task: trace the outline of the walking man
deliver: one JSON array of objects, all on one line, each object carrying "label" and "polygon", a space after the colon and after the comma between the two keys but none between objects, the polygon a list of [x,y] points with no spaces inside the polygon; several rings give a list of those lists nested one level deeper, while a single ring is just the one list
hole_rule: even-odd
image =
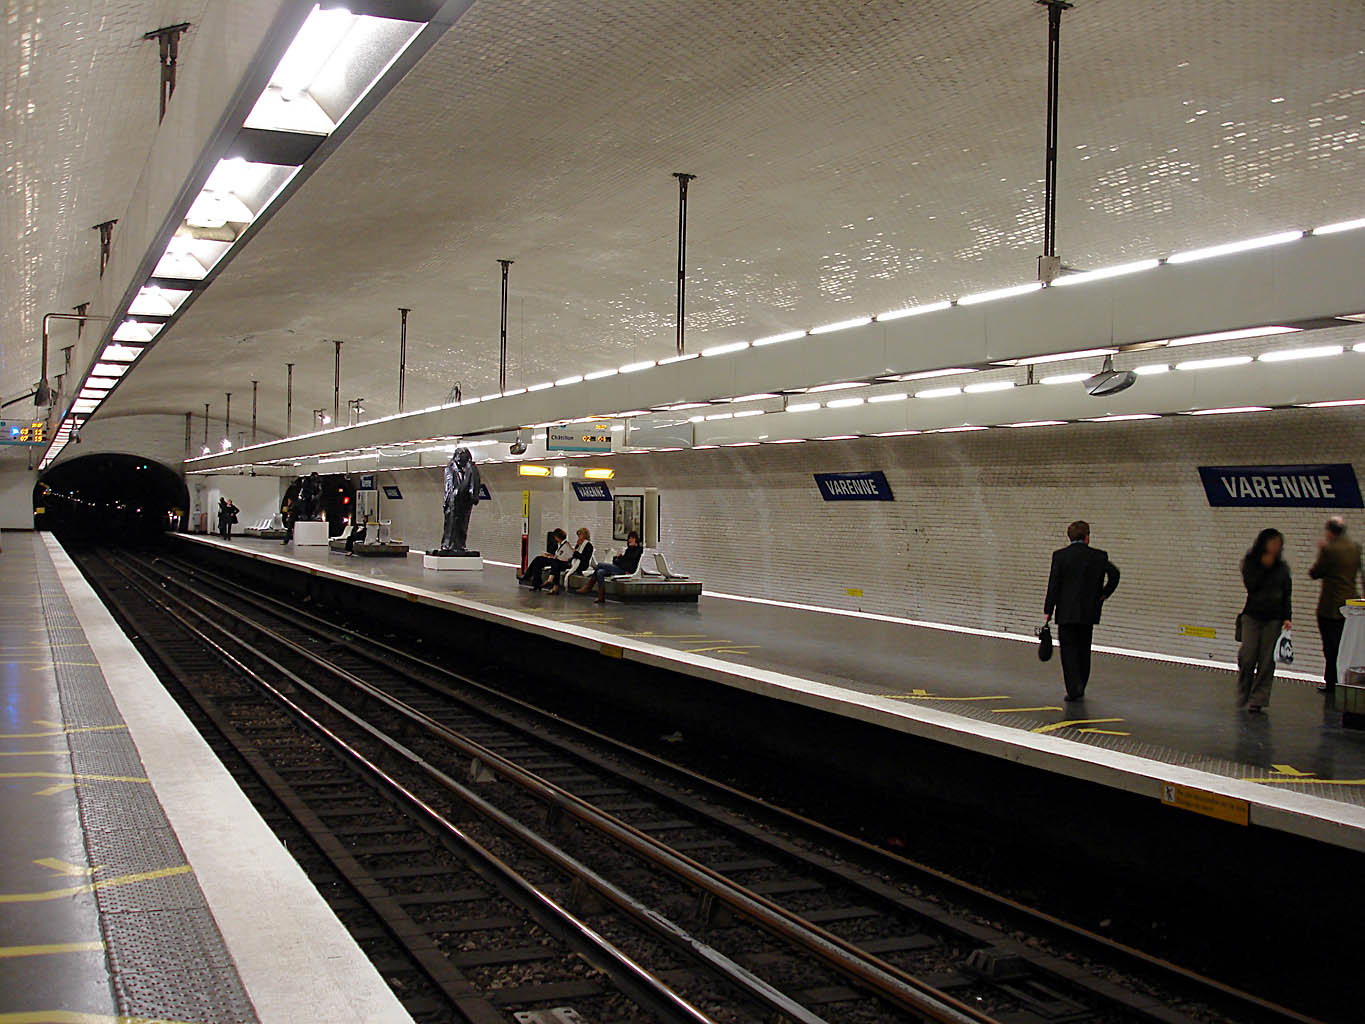
[{"label": "walking man", "polygon": [[1318,541],[1318,556],[1309,571],[1310,577],[1322,583],[1317,609],[1317,618],[1326,666],[1323,684],[1318,686],[1319,692],[1331,694],[1337,682],[1338,670],[1337,658],[1344,627],[1344,617],[1340,609],[1347,600],[1358,597],[1357,580],[1361,576],[1362,564],[1361,545],[1346,537],[1346,523],[1339,515],[1326,520],[1324,537]]},{"label": "walking man", "polygon": [[1051,621],[1055,611],[1067,701],[1083,700],[1089,677],[1094,626],[1100,621],[1103,602],[1113,594],[1119,584],[1119,571],[1104,551],[1089,546],[1090,526],[1084,521],[1075,521],[1067,527],[1068,546],[1054,551],[1045,601],[1045,622]]}]

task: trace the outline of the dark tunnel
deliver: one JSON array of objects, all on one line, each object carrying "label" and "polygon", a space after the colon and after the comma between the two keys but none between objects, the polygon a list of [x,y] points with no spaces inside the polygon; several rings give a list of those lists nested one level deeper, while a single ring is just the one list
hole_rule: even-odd
[{"label": "dark tunnel", "polygon": [[42,475],[34,490],[34,521],[36,529],[53,531],[64,541],[81,543],[142,544],[154,540],[166,531],[184,529],[189,499],[184,481],[169,468],[151,459],[121,454],[96,454],[62,462]]}]

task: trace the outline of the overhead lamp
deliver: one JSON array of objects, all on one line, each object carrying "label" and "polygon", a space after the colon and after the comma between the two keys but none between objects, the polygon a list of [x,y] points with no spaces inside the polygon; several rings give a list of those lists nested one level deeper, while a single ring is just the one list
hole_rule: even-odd
[{"label": "overhead lamp", "polygon": [[566,478],[568,475],[568,468],[565,466],[555,466],[553,469],[553,476],[560,478]]},{"label": "overhead lamp", "polygon": [[772,393],[756,393],[723,400],[733,403],[774,399],[780,398],[780,395]]},{"label": "overhead lamp", "polygon": [[136,360],[143,350],[140,346],[131,346],[119,344],[110,344],[105,346],[100,358],[105,361],[122,362],[131,362]]},{"label": "overhead lamp", "polygon": [[93,376],[86,378],[86,386],[113,388],[118,382],[117,378]]},{"label": "overhead lamp", "polygon": [[800,403],[788,404],[785,409],[786,412],[795,413],[819,410],[822,406],[821,402],[806,402]]},{"label": "overhead lamp", "polygon": [[742,341],[718,345],[703,349],[700,354],[704,357],[714,357],[734,353],[749,348],[749,341]]},{"label": "overhead lamp", "polygon": [[780,445],[800,443],[805,443],[805,438],[784,438],[782,439],[775,439],[767,441],[768,444],[776,444]]},{"label": "overhead lamp", "polygon": [[963,425],[959,426],[955,426],[940,428],[930,431],[930,433],[951,433],[977,431],[989,429],[985,426],[981,425]]},{"label": "overhead lamp", "polygon": [[706,416],[700,415],[695,415],[688,418],[688,422],[693,423],[697,423],[704,422]]},{"label": "overhead lamp", "polygon": [[948,309],[952,306],[951,301],[939,301],[918,306],[889,311],[877,314],[875,318],[877,322],[885,322]]},{"label": "overhead lamp", "polygon": [[864,316],[814,327],[809,330],[810,335],[820,335],[868,325],[872,322],[872,316]]},{"label": "overhead lamp", "polygon": [[959,387],[943,387],[923,390],[916,392],[914,396],[917,399],[931,399],[954,396],[961,394],[963,390]]},{"label": "overhead lamp", "polygon": [[1301,407],[1308,408],[1328,408],[1343,407],[1365,405],[1365,399],[1348,399],[1346,400],[1335,400],[1306,403]]},{"label": "overhead lamp", "polygon": [[761,443],[757,441],[740,441],[738,442],[729,442],[722,445],[722,447],[730,448],[739,447],[757,446]]},{"label": "overhead lamp", "polygon": [[551,471],[549,467],[541,465],[525,464],[518,465],[518,475],[524,477],[547,477],[551,475]]},{"label": "overhead lamp", "polygon": [[574,375],[554,381],[554,386],[559,387],[568,386],[582,382],[585,378],[581,375]]},{"label": "overhead lamp", "polygon": [[1026,428],[1065,425],[1066,421],[1060,420],[1037,420],[1035,421],[1026,421],[1004,424],[1004,426],[1011,428]]},{"label": "overhead lamp", "polygon": [[1132,370],[1114,370],[1112,355],[1106,355],[1101,370],[1093,376],[1086,379],[1084,386],[1087,393],[1095,397],[1107,397],[1124,391],[1136,384],[1137,376]]},{"label": "overhead lamp", "polygon": [[1176,369],[1182,371],[1213,369],[1250,364],[1254,359],[1248,355],[1240,355],[1187,361],[1176,364]]},{"label": "overhead lamp", "polygon": [[1155,268],[1161,264],[1159,259],[1148,259],[1085,272],[1062,275],[1052,280],[1051,286],[1066,286],[1131,274]]},{"label": "overhead lamp", "polygon": [[189,295],[190,291],[162,288],[150,285],[142,287],[128,307],[128,312],[135,315],[172,316]]},{"label": "overhead lamp", "polygon": [[832,383],[814,386],[804,389],[806,393],[819,393],[853,389],[870,386],[867,382],[856,381],[846,382]]},{"label": "overhead lamp", "polygon": [[626,374],[638,372],[654,367],[657,364],[652,360],[646,360],[624,365],[619,368],[619,373]]},{"label": "overhead lamp", "polygon": [[207,275],[207,268],[190,252],[173,250],[169,247],[158,262],[152,275],[159,278],[200,281]]},{"label": "overhead lamp", "polygon": [[1104,347],[1070,352],[1064,352],[994,361],[994,365],[1008,366],[1034,365],[1117,354],[1118,349],[1111,347]]},{"label": "overhead lamp", "polygon": [[923,431],[910,429],[911,430],[901,430],[882,432],[874,434],[875,437],[894,437],[920,435]]},{"label": "overhead lamp", "polygon": [[1309,359],[1321,358],[1344,354],[1344,345],[1328,345],[1324,346],[1277,350],[1262,353],[1257,357],[1258,361],[1273,363]]},{"label": "overhead lamp", "polygon": [[132,342],[141,343],[150,342],[161,329],[161,325],[154,323],[144,323],[132,320],[126,320],[121,323],[112,336],[112,340],[118,342]]},{"label": "overhead lamp", "polygon": [[229,223],[247,224],[254,220],[255,214],[241,199],[229,192],[212,192],[205,189],[196,197],[185,217],[185,224],[190,227],[211,230],[222,228]]},{"label": "overhead lamp", "polygon": [[125,365],[114,363],[97,362],[91,371],[93,375],[118,378],[122,376],[129,368]]},{"label": "overhead lamp", "polygon": [[964,393],[969,394],[989,393],[1003,391],[1013,389],[1016,384],[1012,381],[992,381],[968,385],[962,389]]},{"label": "overhead lamp", "polygon": [[99,401],[106,397],[111,392],[101,389],[96,389],[82,388],[78,394],[78,398],[84,400],[92,400]]},{"label": "overhead lamp", "polygon": [[1238,340],[1300,332],[1300,328],[1278,325],[1270,325],[1182,337],[1171,339],[1167,342],[1168,347],[1178,347],[1215,342]]},{"label": "overhead lamp", "polygon": [[1086,422],[1098,423],[1107,422],[1122,422],[1148,420],[1161,418],[1158,414],[1144,413],[1134,413],[1132,414],[1116,414],[1097,417],[1092,417],[1086,418]]},{"label": "overhead lamp", "polygon": [[1025,294],[1042,289],[1042,282],[1030,282],[1024,284],[972,294],[961,297],[957,300],[958,305],[972,305]]},{"label": "overhead lamp", "polygon": [[1303,231],[1293,230],[1250,239],[1190,250],[1174,254],[1167,258],[1168,263],[1179,264],[1287,243],[1303,237]]},{"label": "overhead lamp", "polygon": [[591,381],[601,379],[612,376],[617,375],[619,371],[615,368],[591,372],[584,375],[584,380]]},{"label": "overhead lamp", "polygon": [[765,410],[759,409],[750,409],[748,410],[742,410],[734,413],[734,418],[747,418],[757,416],[765,415]]},{"label": "overhead lamp", "polygon": [[1353,230],[1365,227],[1365,218],[1352,219],[1354,220],[1344,221],[1315,228],[1311,231],[1313,235],[1323,235],[1336,233],[1344,231]]},{"label": "overhead lamp", "polygon": [[509,389],[502,393],[502,397],[511,397],[526,393],[527,389],[523,387],[519,388]]},{"label": "overhead lamp", "polygon": [[857,439],[858,435],[854,434],[842,434],[838,435],[832,435],[815,438],[815,440],[824,441],[836,441],[853,439]]},{"label": "overhead lamp", "polygon": [[870,404],[876,404],[902,401],[908,399],[908,394],[903,392],[871,396],[866,400]]},{"label": "overhead lamp", "polygon": [[71,411],[75,413],[93,413],[99,404],[98,400],[83,400],[79,399],[72,403]]},{"label": "overhead lamp", "polygon": [[1272,410],[1268,407],[1262,406],[1243,406],[1241,407],[1230,407],[1203,409],[1191,411],[1190,415],[1198,416],[1211,415],[1233,414],[1257,412],[1267,412]]},{"label": "overhead lamp", "polygon": [[768,336],[753,340],[750,345],[753,347],[764,347],[770,345],[798,339],[805,337],[807,333],[805,330],[795,330]]},{"label": "overhead lamp", "polygon": [[1042,378],[1039,382],[1044,385],[1064,385],[1078,383],[1087,380],[1091,375],[1083,372],[1077,373],[1054,375]]},{"label": "overhead lamp", "polygon": [[1170,365],[1165,363],[1156,363],[1134,367],[1133,372],[1139,376],[1148,376],[1164,374],[1171,370]]},{"label": "overhead lamp", "polygon": [[603,480],[609,480],[614,478],[614,470],[609,468],[589,468],[584,470],[584,477],[588,479]]},{"label": "overhead lamp", "polygon": [[701,418],[705,421],[719,421],[732,419],[734,415],[732,412],[724,412],[726,413],[721,413],[706,415]]},{"label": "overhead lamp", "polygon": [[975,369],[958,367],[935,370],[923,371],[898,375],[887,379],[905,382],[979,372]]},{"label": "overhead lamp", "polygon": [[224,437],[221,442],[221,448],[225,451],[231,450],[233,445],[230,439],[226,437]]},{"label": "overhead lamp", "polygon": [[701,444],[699,445],[693,445],[691,450],[707,450],[718,449],[720,445],[714,444]]},{"label": "overhead lamp", "polygon": [[324,9],[318,4],[313,9],[278,65],[269,83],[280,90],[281,98],[288,102],[296,100],[305,92],[355,23],[355,16],[343,8]]},{"label": "overhead lamp", "polygon": [[698,353],[685,353],[666,358],[658,361],[657,365],[661,366],[673,364],[698,358]]},{"label": "overhead lamp", "polygon": [[203,445],[201,448],[201,456],[207,456],[211,454],[209,446]]},{"label": "overhead lamp", "polygon": [[549,389],[555,386],[553,381],[547,381],[531,385],[527,387],[527,391],[533,393]]},{"label": "overhead lamp", "polygon": [[860,397],[847,398],[832,400],[826,403],[827,407],[831,409],[853,407],[863,405],[865,400]]}]

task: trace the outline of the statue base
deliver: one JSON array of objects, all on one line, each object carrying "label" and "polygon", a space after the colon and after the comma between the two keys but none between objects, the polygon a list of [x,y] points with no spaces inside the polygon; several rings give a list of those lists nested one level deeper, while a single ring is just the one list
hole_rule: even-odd
[{"label": "statue base", "polygon": [[295,523],[293,545],[298,546],[327,546],[329,541],[329,533],[328,524],[323,521],[299,521]]},{"label": "statue base", "polygon": [[444,554],[435,554],[428,552],[423,555],[423,569],[442,571],[480,571],[483,567],[483,560],[477,552],[468,552]]}]

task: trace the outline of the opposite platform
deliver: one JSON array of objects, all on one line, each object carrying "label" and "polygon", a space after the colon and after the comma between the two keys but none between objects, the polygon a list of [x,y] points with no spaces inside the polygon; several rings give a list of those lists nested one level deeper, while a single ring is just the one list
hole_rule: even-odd
[{"label": "opposite platform", "polygon": [[1112,655],[1097,655],[1092,690],[1082,706],[1063,706],[1057,666],[1039,664],[1030,646],[990,635],[901,623],[885,617],[778,606],[729,597],[704,596],[699,605],[595,605],[581,598],[535,594],[516,586],[510,567],[488,565],[482,573],[443,574],[422,569],[418,559],[369,560],[263,542],[179,536],[186,544],[207,545],[252,559],[417,601],[630,661],[658,667],[1193,809],[1209,798],[1243,810],[1249,823],[1365,850],[1365,736],[1342,729],[1309,684],[1287,680],[1277,687],[1273,713],[1258,719],[1236,712],[1231,674],[1220,669]]},{"label": "opposite platform", "polygon": [[296,1021],[357,1019],[398,1022],[411,1020],[343,927],[137,653],[56,541],[33,533],[11,533],[0,556],[5,618],[0,634],[5,656],[3,727],[0,731],[0,794],[8,826],[0,835],[0,1021]]}]

